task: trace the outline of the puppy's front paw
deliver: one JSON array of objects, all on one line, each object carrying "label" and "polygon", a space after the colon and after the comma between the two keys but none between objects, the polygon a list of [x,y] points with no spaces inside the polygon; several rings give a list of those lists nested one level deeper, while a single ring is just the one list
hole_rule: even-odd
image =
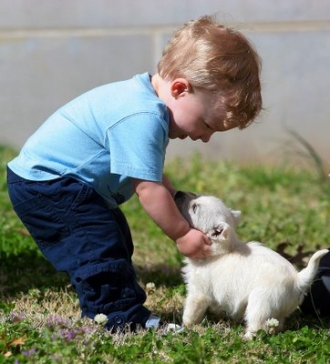
[{"label": "puppy's front paw", "polygon": [[191,319],[183,318],[183,326],[187,328],[191,328],[195,324],[194,320]]}]

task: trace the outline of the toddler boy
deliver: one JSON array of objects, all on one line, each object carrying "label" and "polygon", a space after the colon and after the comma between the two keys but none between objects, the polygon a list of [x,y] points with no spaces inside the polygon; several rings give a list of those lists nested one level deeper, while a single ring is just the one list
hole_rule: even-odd
[{"label": "toddler boy", "polygon": [[209,141],[213,133],[237,128],[244,129],[256,118],[262,107],[260,83],[260,59],[248,40],[238,31],[219,24],[211,17],[205,16],[181,26],[168,43],[158,64],[158,73],[152,76],[147,73],[137,75],[129,80],[104,85],[85,93],[57,110],[28,140],[17,157],[8,164],[8,190],[14,209],[45,256],[57,270],[67,272],[78,295],[83,316],[94,318],[96,314],[102,313],[108,316],[107,328],[113,330],[153,326],[156,321],[144,304],[147,295],[138,284],[132,263],[133,245],[128,224],[119,206],[136,193],[144,209],[167,236],[176,242],[178,250],[187,257],[202,258],[209,253],[209,240],[203,233],[191,228],[178,210],[173,200],[175,189],[163,173],[165,153],[169,140],[176,138]]}]

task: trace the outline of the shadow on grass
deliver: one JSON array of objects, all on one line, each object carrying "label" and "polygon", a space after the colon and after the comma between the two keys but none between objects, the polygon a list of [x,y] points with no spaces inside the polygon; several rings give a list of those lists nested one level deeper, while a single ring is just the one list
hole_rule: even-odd
[{"label": "shadow on grass", "polygon": [[[55,291],[70,285],[70,277],[65,273],[56,271],[54,267],[37,251],[30,249],[16,254],[0,253],[0,296],[14,296],[18,294],[25,293],[32,289],[51,289]],[[175,267],[163,264],[146,267],[141,267],[135,266],[138,280],[145,284],[149,282],[153,282],[158,286],[163,285],[173,287],[182,284],[182,280],[179,267]]]},{"label": "shadow on grass", "polygon": [[32,289],[39,289],[50,288],[56,290],[64,287],[69,284],[69,279],[66,274],[57,272],[45,258],[35,250],[29,250],[16,254],[10,254],[1,252],[0,257],[1,266],[0,269],[0,296],[15,296],[21,293],[26,293]]},{"label": "shadow on grass", "polygon": [[168,287],[172,287],[177,286],[182,284],[183,282],[181,274],[181,267],[174,267],[168,264],[156,264],[158,265],[153,265],[146,267],[135,266],[136,273],[139,280],[144,284],[151,282],[155,283],[156,286],[161,286],[163,285]]}]

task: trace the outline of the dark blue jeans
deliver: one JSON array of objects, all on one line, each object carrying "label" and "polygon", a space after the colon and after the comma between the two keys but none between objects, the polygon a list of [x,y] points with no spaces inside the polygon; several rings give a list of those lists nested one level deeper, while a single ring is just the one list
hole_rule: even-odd
[{"label": "dark blue jeans", "polygon": [[83,316],[94,318],[96,314],[101,313],[108,315],[107,328],[115,330],[124,328],[128,326],[133,330],[139,325],[143,327],[151,312],[143,306],[146,299],[145,293],[138,283],[132,263],[133,245],[129,227],[125,217],[119,208],[115,209],[109,209],[102,197],[96,193],[94,189],[87,184],[74,179],[65,177],[49,181],[36,182],[26,180],[16,175],[8,167],[7,172],[8,192],[15,211],[30,233],[44,255],[58,271],[65,271],[70,277],[71,283],[78,295]]}]

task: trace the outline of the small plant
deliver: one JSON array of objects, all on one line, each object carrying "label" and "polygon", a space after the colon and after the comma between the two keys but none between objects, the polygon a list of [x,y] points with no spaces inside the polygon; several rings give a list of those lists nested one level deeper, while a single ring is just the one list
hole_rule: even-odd
[{"label": "small plant", "polygon": [[313,146],[301,135],[296,131],[287,127],[286,129],[289,134],[302,148],[302,150],[295,148],[292,153],[298,155],[305,160],[311,163],[319,177],[320,181],[324,181],[328,177],[328,173],[326,173],[326,169],[324,163],[322,159]]}]

